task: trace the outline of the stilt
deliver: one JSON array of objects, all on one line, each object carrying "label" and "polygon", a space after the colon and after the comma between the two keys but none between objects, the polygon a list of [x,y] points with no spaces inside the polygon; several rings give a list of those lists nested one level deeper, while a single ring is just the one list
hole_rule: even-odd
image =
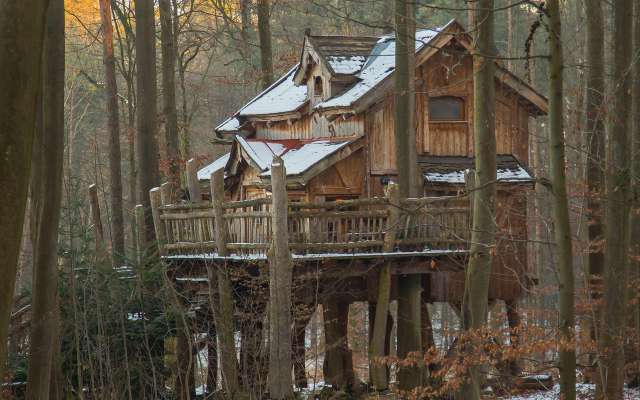
[{"label": "stilt", "polygon": [[[519,314],[516,300],[512,300],[508,301],[505,301],[508,323],[510,330],[510,339],[512,348],[516,349],[519,345],[519,339],[521,319]],[[522,370],[519,360],[515,359],[510,361],[509,365],[510,369],[510,373],[515,377],[519,376]]]},{"label": "stilt", "polygon": [[306,358],[305,335],[306,327],[310,320],[315,310],[312,305],[309,310],[305,309],[301,315],[294,316],[293,354],[295,383],[296,387],[301,389],[306,388],[308,384],[306,370]]},{"label": "stilt", "polygon": [[348,312],[349,304],[345,302],[328,302],[323,305],[324,313],[325,335],[325,358],[323,369],[326,382],[339,389],[347,389],[353,384],[354,378],[353,364],[351,358],[351,353],[348,348],[347,337]]},{"label": "stilt", "polygon": [[421,309],[421,325],[422,339],[423,351],[426,352],[431,348],[435,348],[435,344],[431,319],[428,305],[430,298],[430,282],[429,275],[423,275],[422,280]]},{"label": "stilt", "polygon": [[209,316],[210,320],[208,329],[207,352],[207,376],[206,385],[207,393],[210,394],[214,392],[217,388],[218,360],[216,337],[217,338],[215,327],[213,323],[213,318]]},{"label": "stilt", "polygon": [[195,394],[194,363],[193,354],[188,335],[187,328],[180,323],[179,324],[176,334],[176,357],[177,361],[176,392],[180,400],[190,400]]},{"label": "stilt", "polygon": [[[391,355],[391,339],[394,321],[393,316],[389,310],[387,314],[384,343],[384,357],[386,358]],[[369,302],[369,339],[371,343],[373,337],[373,333],[375,320],[376,310],[376,303]],[[385,367],[386,373],[386,382],[389,382],[390,378],[390,369],[388,365]],[[372,383],[371,371],[371,367],[369,370],[369,374],[370,383]],[[369,360],[369,365],[371,365],[371,360]]]}]

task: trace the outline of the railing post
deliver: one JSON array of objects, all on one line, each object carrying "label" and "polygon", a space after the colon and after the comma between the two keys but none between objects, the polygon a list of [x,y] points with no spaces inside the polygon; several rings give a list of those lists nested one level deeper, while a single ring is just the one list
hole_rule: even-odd
[{"label": "railing post", "polygon": [[199,184],[197,176],[197,171],[196,160],[192,158],[187,161],[186,166],[186,172],[187,184],[190,197],[190,200],[195,203],[201,201],[201,196]]},{"label": "railing post", "polygon": [[476,184],[476,173],[474,169],[469,169],[464,172],[465,185],[466,191],[469,201],[469,226],[471,230],[473,226],[474,203]]},{"label": "railing post", "polygon": [[274,157],[271,168],[272,202],[272,244],[268,253],[269,265],[269,285],[270,289],[269,302],[269,336],[270,342],[269,373],[269,391],[271,399],[283,399],[293,397],[292,388],[292,358],[291,305],[292,261],[289,247],[288,228],[288,201],[286,187],[286,172],[281,158]]},{"label": "railing post", "polygon": [[137,259],[139,266],[143,262],[145,254],[147,241],[146,237],[145,226],[145,219],[144,206],[140,204],[135,206],[135,219],[136,231],[137,253]]},{"label": "railing post", "polygon": [[215,242],[218,250],[218,255],[223,256],[228,256],[228,250],[226,245],[228,241],[228,227],[224,218],[223,201],[224,203],[224,172],[222,168],[210,174],[211,199],[214,215]]},{"label": "railing post", "polygon": [[[374,326],[370,346],[369,360],[370,364],[371,377],[373,385],[376,390],[384,390],[388,388],[388,378],[386,365],[379,362],[380,358],[384,357],[385,342],[387,331],[387,321],[389,309],[391,286],[391,266],[389,262],[385,262],[379,274],[377,300],[375,310]],[[386,231],[384,237],[383,252],[392,252],[395,246],[396,233],[400,220],[400,213],[399,194],[397,185],[392,182],[388,184],[387,193],[387,197],[389,201],[388,209],[389,213],[387,221]]]},{"label": "railing post", "polygon": [[160,187],[153,187],[149,192],[150,202],[151,206],[155,232],[160,256],[164,256],[166,253],[164,245],[166,242],[165,231],[163,228],[163,223],[160,217],[161,196]]}]

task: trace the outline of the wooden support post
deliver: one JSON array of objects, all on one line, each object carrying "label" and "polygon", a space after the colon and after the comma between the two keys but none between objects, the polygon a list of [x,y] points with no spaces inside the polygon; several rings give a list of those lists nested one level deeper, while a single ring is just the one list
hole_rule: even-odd
[{"label": "wooden support post", "polygon": [[[393,317],[389,311],[387,317],[387,324],[385,329],[384,344],[384,357],[389,357],[391,354],[391,335],[393,328]],[[369,338],[370,344],[373,337],[377,305],[376,303],[370,302],[368,311],[369,315]],[[388,383],[390,376],[390,369],[388,365],[380,366],[385,369],[385,378]],[[372,373],[373,371],[370,367],[369,372],[369,378],[371,384],[372,382]],[[371,359],[370,364],[371,366]]]},{"label": "wooden support post", "polygon": [[326,382],[341,390],[347,390],[354,384],[354,375],[352,357],[348,345],[347,337],[349,302],[330,301],[323,304],[325,333],[325,359],[323,367],[324,376]]},{"label": "wooden support post", "polygon": [[302,313],[294,316],[294,335],[293,340],[294,369],[295,383],[296,387],[302,389],[307,388],[306,359],[306,345],[305,338],[306,328],[315,313],[315,307],[312,305],[305,305],[302,307],[296,307],[296,309],[303,309]]},{"label": "wooden support post", "polygon": [[211,318],[208,329],[207,352],[207,373],[206,386],[208,394],[214,393],[217,388],[218,360],[218,356],[216,338],[217,337],[215,327],[212,316],[209,317]]},{"label": "wooden support post", "polygon": [[180,324],[179,325],[176,335],[176,356],[177,362],[176,391],[180,400],[189,400],[195,395],[194,372],[195,368],[193,356],[192,357],[193,352],[191,348],[189,337],[189,332],[187,327]]},{"label": "wooden support post", "polygon": [[[474,169],[464,171],[464,176],[466,192],[469,200],[469,226],[471,230],[473,224],[474,202],[476,186],[476,174]],[[471,235],[469,235],[470,240]]]},{"label": "wooden support post", "polygon": [[211,200],[214,213],[214,218],[215,240],[219,256],[228,256],[228,250],[226,246],[228,235],[228,229],[226,221],[224,219],[224,211],[222,207],[224,200],[224,171],[221,169],[212,173],[210,176]]},{"label": "wooden support post", "polygon": [[136,233],[137,255],[137,259],[139,266],[144,262],[145,256],[147,243],[145,227],[145,219],[144,206],[140,204],[135,206],[135,217]]},{"label": "wooden support post", "polygon": [[187,161],[186,166],[186,176],[188,189],[191,202],[197,203],[201,201],[201,196],[199,182],[197,176],[197,169],[196,160],[192,158]]},{"label": "wooden support post", "polygon": [[293,397],[292,386],[292,356],[291,352],[292,336],[291,328],[292,294],[292,261],[289,248],[288,227],[288,201],[286,187],[286,172],[282,159],[274,157],[271,168],[272,198],[272,243],[268,253],[269,267],[269,286],[270,290],[269,301],[269,388],[270,398],[278,400]]},{"label": "wooden support post", "polygon": [[[226,262],[218,264],[208,264],[207,268],[209,280],[209,290],[211,306],[220,345],[220,353],[223,382],[223,387],[228,397],[233,398],[239,394],[240,390],[238,376],[235,339],[234,308],[232,284]],[[228,255],[226,244],[227,233],[222,204],[224,200],[224,186],[222,171],[216,171],[211,176],[212,202],[214,211],[215,237],[219,257]],[[217,297],[214,289],[213,282],[217,282]]]},{"label": "wooden support post", "polygon": [[[378,282],[378,292],[375,315],[373,333],[369,349],[369,356],[370,372],[372,383],[375,389],[380,391],[388,389],[388,379],[387,368],[379,362],[385,355],[384,351],[387,323],[387,316],[389,312],[389,308],[391,287],[391,266],[389,262],[385,262],[380,272]],[[390,203],[388,220],[384,240],[383,251],[386,252],[392,251],[395,245],[396,231],[398,228],[400,220],[399,195],[397,185],[393,182],[388,185],[387,194]]]},{"label": "wooden support post", "polygon": [[150,201],[155,232],[159,253],[162,257],[166,254],[164,246],[166,242],[166,237],[165,233],[164,224],[160,218],[160,214],[161,198],[160,188],[154,187],[149,191]]}]

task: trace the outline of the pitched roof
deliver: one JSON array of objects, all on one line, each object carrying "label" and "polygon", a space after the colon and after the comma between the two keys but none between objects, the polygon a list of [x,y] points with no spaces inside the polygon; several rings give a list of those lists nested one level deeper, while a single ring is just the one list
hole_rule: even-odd
[{"label": "pitched roof", "polygon": [[[422,156],[417,160],[422,171],[426,183],[435,184],[464,184],[464,172],[474,167],[474,158],[463,156]],[[497,181],[500,183],[533,183],[534,179],[531,173],[512,155],[498,155],[496,161],[497,171]]]},{"label": "pitched roof", "polygon": [[[357,76],[358,80],[354,85],[343,93],[317,105],[315,109],[323,109],[349,107],[358,100],[379,84],[395,70],[395,38],[391,35],[387,35],[381,37],[373,48],[366,62]],[[415,47],[417,52],[428,46],[433,39],[452,22],[442,27],[434,29],[420,30],[416,32],[416,38]]]},{"label": "pitched roof", "polygon": [[373,37],[327,36],[308,36],[308,39],[316,50],[323,58],[332,73],[350,75],[358,72],[366,60],[379,38]]},{"label": "pitched roof", "polygon": [[198,180],[209,180],[212,173],[216,171],[225,167],[230,158],[230,153],[227,153],[222,156],[213,161],[213,162],[198,170],[197,175]]}]

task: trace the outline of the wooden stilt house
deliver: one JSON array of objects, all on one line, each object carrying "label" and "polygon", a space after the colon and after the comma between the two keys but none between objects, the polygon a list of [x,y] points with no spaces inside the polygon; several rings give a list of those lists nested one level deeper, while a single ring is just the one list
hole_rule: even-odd
[{"label": "wooden stilt house", "polygon": [[[314,275],[319,291],[294,290],[294,302],[311,306],[323,304],[326,313],[336,312],[337,325],[325,328],[327,343],[341,343],[335,352],[349,366],[349,345],[339,339],[346,334],[346,314],[336,311],[355,301],[376,302],[376,269],[384,262],[393,262],[393,274],[423,274],[424,301],[461,303],[469,235],[469,201],[465,194],[465,171],[473,168],[473,84],[471,40],[455,19],[442,27],[416,31],[415,112],[418,164],[424,178],[424,198],[403,200],[403,227],[388,227],[390,209],[384,188],[396,178],[394,130],[394,37],[305,36],[299,63],[216,128],[217,137],[230,142],[230,152],[198,170],[197,177],[204,191],[189,203],[162,206],[155,210],[162,251],[173,277],[184,283],[192,276],[196,292],[198,269],[206,263],[230,262],[258,277],[264,269],[271,240],[271,163],[275,156],[284,163],[289,204],[289,244],[295,265],[293,278]],[[498,159],[498,242],[490,287],[490,300],[504,300],[512,307],[534,280],[527,262],[526,197],[534,182],[528,166],[529,120],[547,113],[547,99],[498,63],[496,71],[496,132]],[[207,189],[212,172],[224,171],[224,198],[223,212],[227,231],[224,256],[219,250]],[[353,379],[348,367],[337,372],[325,369],[327,382],[343,385]],[[296,317],[297,335],[306,324],[310,315]],[[383,245],[392,232],[392,246]],[[297,377],[302,381],[305,374],[296,369]]]}]

